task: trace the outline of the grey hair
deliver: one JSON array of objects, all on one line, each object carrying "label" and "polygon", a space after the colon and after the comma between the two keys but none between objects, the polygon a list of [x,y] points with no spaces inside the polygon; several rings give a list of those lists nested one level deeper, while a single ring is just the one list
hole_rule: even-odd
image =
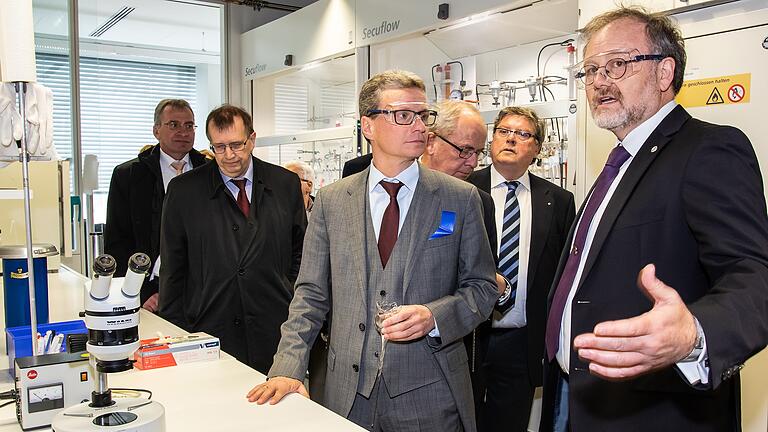
[{"label": "grey hair", "polygon": [[464,115],[477,115],[477,117],[482,119],[480,112],[475,105],[467,102],[456,100],[445,100],[438,103],[435,108],[438,114],[437,118],[434,124],[429,127],[430,131],[438,135],[449,136],[455,132],[459,119]]},{"label": "grey hair", "polygon": [[293,160],[286,163],[284,165],[285,168],[293,172],[302,172],[298,175],[302,178],[310,181],[314,183],[315,176],[314,171],[309,164],[305,162],[297,160]]},{"label": "grey hair", "polygon": [[162,99],[157,105],[154,111],[154,125],[158,127],[161,123],[161,116],[166,107],[170,107],[173,109],[179,110],[188,109],[194,116],[194,112],[190,105],[186,100],[180,99]]},{"label": "grey hair", "polygon": [[619,8],[594,17],[581,31],[581,37],[585,42],[585,47],[596,33],[613,22],[622,19],[631,19],[646,25],[646,36],[654,52],[646,54],[660,54],[672,58],[675,62],[675,67],[673,79],[673,88],[675,95],[679,92],[682,86],[684,78],[684,72],[687,60],[684,41],[679,27],[666,15],[651,13],[645,8],[638,6],[630,6]]}]

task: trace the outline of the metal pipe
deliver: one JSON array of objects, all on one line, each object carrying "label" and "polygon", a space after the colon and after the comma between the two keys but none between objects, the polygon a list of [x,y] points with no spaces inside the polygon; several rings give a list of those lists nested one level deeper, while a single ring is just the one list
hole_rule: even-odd
[{"label": "metal pipe", "polygon": [[[69,58],[70,74],[70,98],[72,141],[72,154],[74,174],[73,179],[73,191],[74,195],[82,198],[82,189],[81,180],[83,167],[82,154],[81,131],[80,82],[79,69],[80,65],[79,46],[79,31],[78,0],[69,0],[68,6],[69,24],[69,46],[70,54]],[[86,260],[87,236],[83,235],[85,228],[82,218],[82,204],[81,207],[81,219],[78,223],[78,230],[77,243],[80,250],[80,261],[82,273],[87,276],[90,272],[90,268]]]},{"label": "metal pipe", "polygon": [[14,82],[15,89],[19,97],[19,107],[21,115],[23,128],[21,143],[22,174],[25,216],[26,236],[28,287],[30,306],[30,326],[32,346],[32,355],[44,354],[38,352],[36,343],[37,337],[37,323],[36,308],[35,285],[34,260],[32,238],[31,204],[30,195],[29,172],[29,154],[27,150],[28,139],[26,125],[26,102],[25,98],[27,90],[27,82]]}]

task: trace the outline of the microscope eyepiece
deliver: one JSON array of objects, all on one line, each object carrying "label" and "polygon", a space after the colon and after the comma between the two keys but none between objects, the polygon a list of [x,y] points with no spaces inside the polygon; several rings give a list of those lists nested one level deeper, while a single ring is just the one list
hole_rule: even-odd
[{"label": "microscope eyepiece", "polygon": [[116,261],[111,255],[105,254],[99,256],[94,260],[93,265],[93,270],[95,275],[102,276],[110,276],[115,272],[116,268]]},{"label": "microscope eyepiece", "polygon": [[128,267],[131,272],[138,273],[146,273],[150,268],[152,263],[150,259],[147,254],[141,253],[136,253],[131,256],[129,260]]}]

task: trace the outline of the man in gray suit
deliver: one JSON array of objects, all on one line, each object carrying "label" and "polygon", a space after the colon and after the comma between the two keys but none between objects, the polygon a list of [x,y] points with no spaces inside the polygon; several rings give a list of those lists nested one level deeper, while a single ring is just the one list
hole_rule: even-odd
[{"label": "man in gray suit", "polygon": [[[378,74],[362,85],[359,104],[362,131],[373,147],[373,163],[368,169],[319,190],[305,241],[302,264],[288,318],[281,328],[282,338],[266,383],[260,384],[248,393],[249,401],[276,403],[289,393],[308,394],[302,383],[307,367],[309,352],[327,312],[332,314],[324,400],[327,407],[367,429],[379,431],[476,431],[467,356],[461,339],[488,316],[499,295],[495,284],[495,266],[482,221],[480,199],[475,187],[449,176],[421,167],[415,161],[425,149],[427,126],[435,121],[435,112],[427,109],[423,80],[410,73],[395,71]],[[385,351],[375,325],[377,301],[397,302],[401,310],[383,321],[381,332],[387,341]]]}]

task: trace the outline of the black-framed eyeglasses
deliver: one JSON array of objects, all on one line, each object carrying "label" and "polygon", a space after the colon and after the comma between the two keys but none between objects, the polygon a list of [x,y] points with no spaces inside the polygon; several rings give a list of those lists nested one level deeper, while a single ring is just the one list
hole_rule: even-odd
[{"label": "black-framed eyeglasses", "polygon": [[390,121],[398,125],[412,125],[418,116],[426,126],[431,126],[435,123],[438,113],[433,110],[427,110],[417,111],[402,109],[395,110],[377,109],[369,110],[366,114],[367,117],[380,114],[388,115],[391,120]]},{"label": "black-framed eyeglasses", "polygon": [[210,144],[210,150],[217,154],[224,154],[226,151],[227,146],[231,151],[236,153],[241,151],[244,149],[247,142],[250,137],[247,137],[244,141],[240,142],[236,142],[225,144]]},{"label": "black-framed eyeglasses", "polygon": [[618,57],[608,60],[605,65],[601,66],[594,64],[585,64],[574,76],[582,81],[586,85],[592,85],[600,69],[604,69],[607,76],[612,79],[617,80],[625,76],[629,64],[644,61],[659,61],[669,56],[661,54],[641,54],[622,58]]},{"label": "black-framed eyeglasses", "polygon": [[454,144],[450,141],[439,134],[434,134],[439,138],[448,144],[452,147],[459,152],[459,157],[463,159],[468,159],[472,157],[472,155],[477,155],[478,159],[484,157],[486,153],[485,149],[476,149],[470,146],[460,147]]},{"label": "black-framed eyeglasses", "polygon": [[307,179],[301,178],[300,177],[300,181],[306,183],[311,189],[313,186],[313,181]]},{"label": "black-framed eyeglasses", "polygon": [[502,138],[507,138],[513,135],[517,136],[521,141],[526,141],[536,137],[534,134],[530,132],[522,130],[512,130],[500,127],[494,128],[494,134]]},{"label": "black-framed eyeglasses", "polygon": [[197,127],[193,122],[181,123],[177,121],[172,120],[161,124],[167,126],[169,130],[173,131],[177,131],[181,130],[185,132],[194,132]]}]

